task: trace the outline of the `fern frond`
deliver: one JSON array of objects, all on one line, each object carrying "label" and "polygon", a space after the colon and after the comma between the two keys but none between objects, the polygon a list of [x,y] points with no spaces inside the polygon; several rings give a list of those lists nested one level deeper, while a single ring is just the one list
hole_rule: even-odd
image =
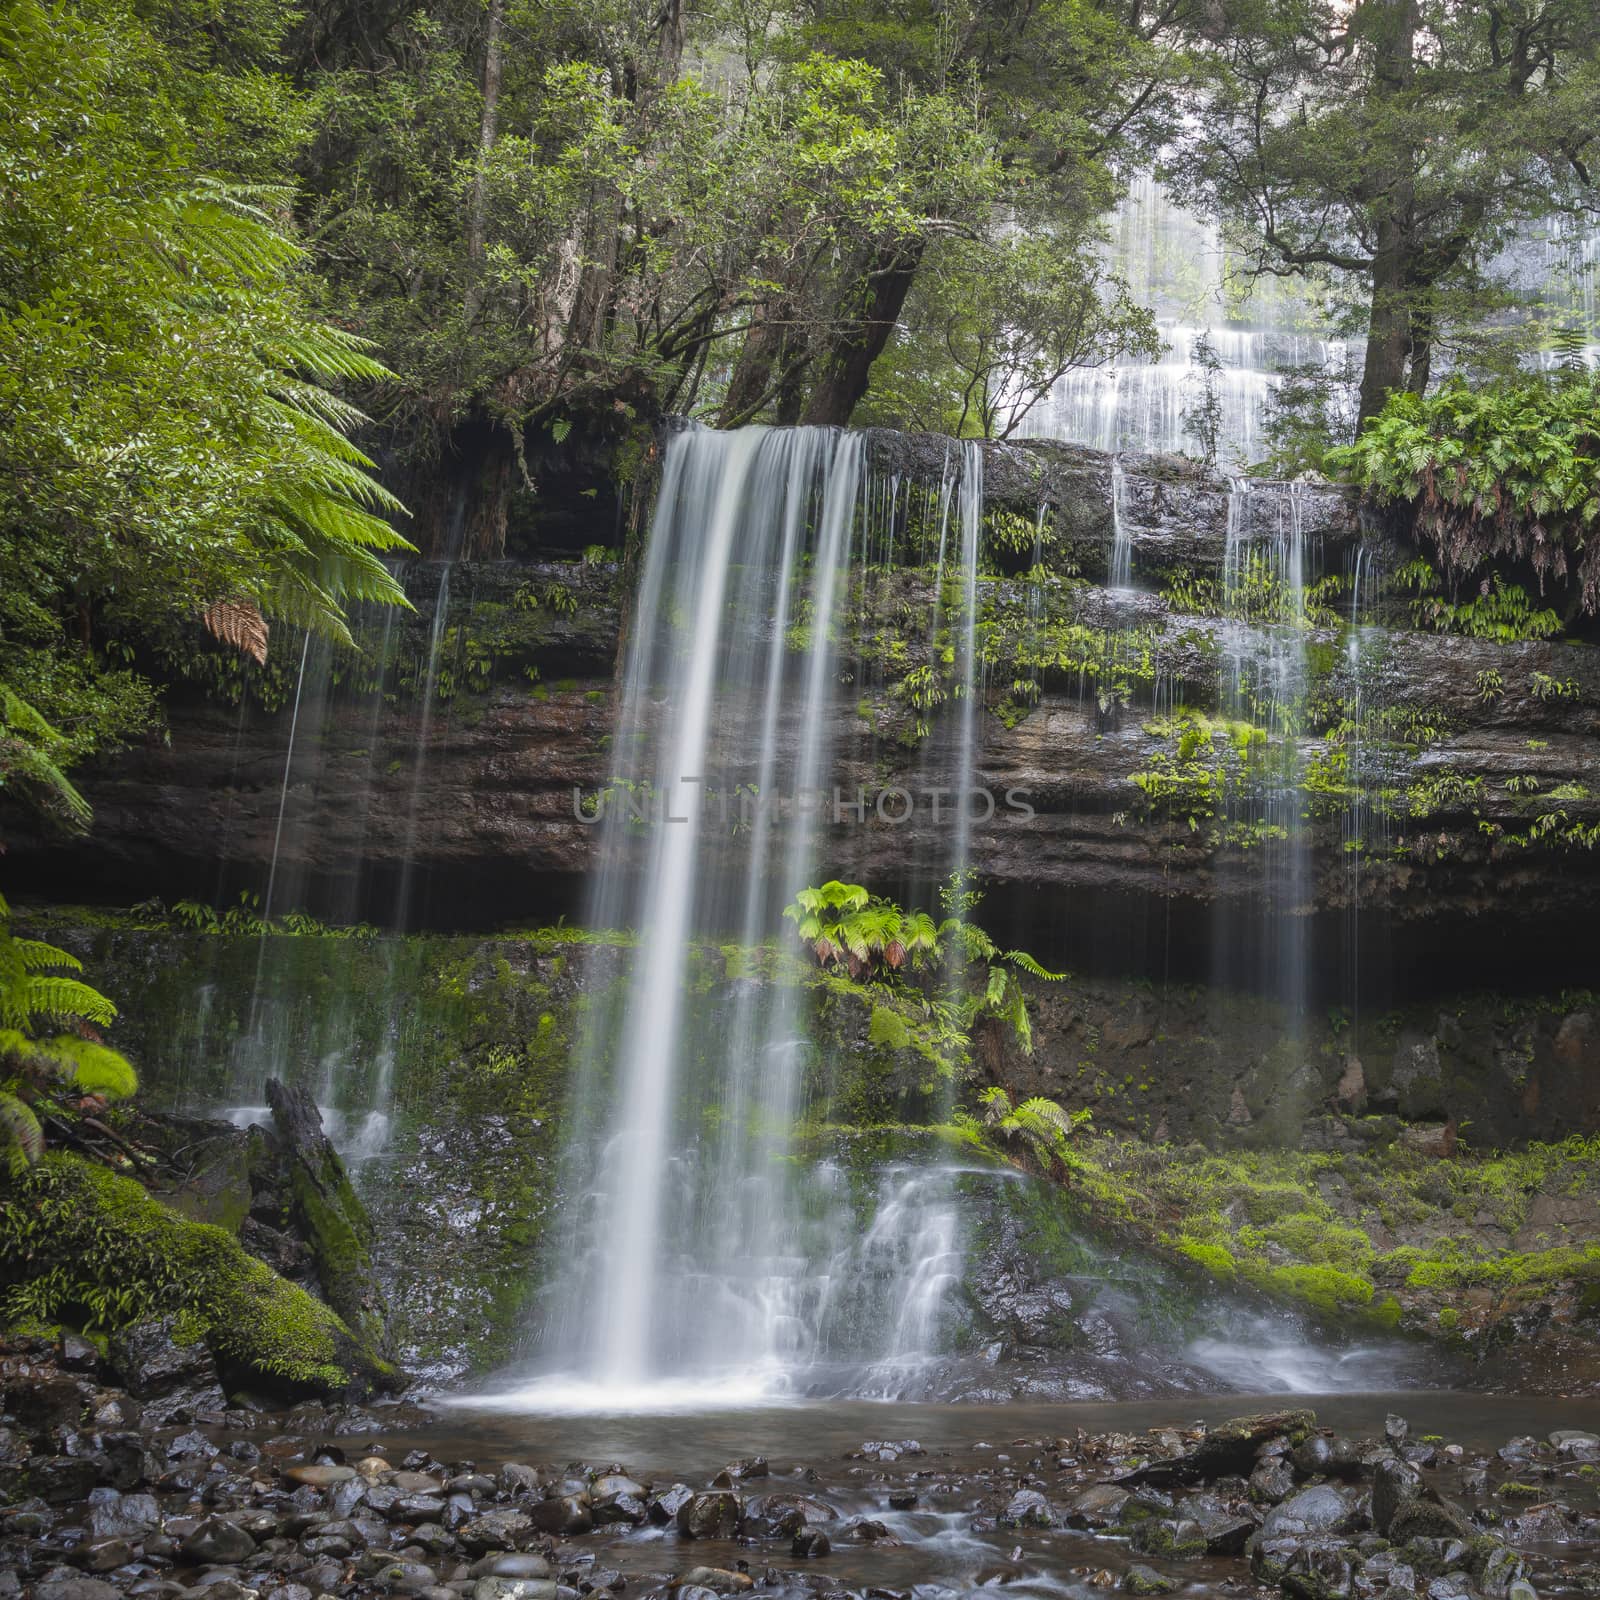
[{"label": "fern frond", "polygon": [[0,1090],[0,1148],[13,1172],[24,1166],[31,1166],[39,1160],[44,1151],[44,1136],[37,1118],[30,1108],[14,1094]]},{"label": "fern frond", "polygon": [[24,984],[19,998],[21,1006],[31,1015],[66,1021],[81,1019],[100,1025],[108,1025],[116,1016],[116,1007],[110,1000],[88,985],[75,979],[50,976],[32,976]]},{"label": "fern frond", "polygon": [[68,952],[43,941],[23,938],[11,938],[10,949],[16,956],[25,970],[31,972],[45,971],[54,968],[64,968],[74,971],[82,971],[82,963]]},{"label": "fern frond", "polygon": [[1003,959],[1012,965],[1044,981],[1053,982],[1063,981],[1070,975],[1065,972],[1052,972],[1046,969],[1031,955],[1027,951],[1016,950],[1005,952]]},{"label": "fern frond", "polygon": [[137,1076],[133,1067],[122,1054],[100,1043],[71,1035],[61,1035],[40,1042],[40,1049],[60,1064],[63,1078],[79,1093],[99,1096],[105,1099],[125,1099],[137,1091]]},{"label": "fern frond", "polygon": [[207,630],[217,639],[251,658],[259,665],[264,665],[267,660],[269,625],[254,601],[246,599],[214,600],[203,609],[202,617]]}]

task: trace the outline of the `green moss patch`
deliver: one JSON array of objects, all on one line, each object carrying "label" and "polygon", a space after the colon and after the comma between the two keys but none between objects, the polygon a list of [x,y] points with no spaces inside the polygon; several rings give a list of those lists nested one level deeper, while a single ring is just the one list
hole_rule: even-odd
[{"label": "green moss patch", "polygon": [[223,1363],[279,1388],[333,1395],[385,1386],[396,1376],[332,1310],[252,1257],[221,1227],[188,1221],[156,1199],[135,1181],[68,1153],[55,1153],[9,1185],[0,1204],[0,1289],[6,1318],[77,1319],[89,1328],[110,1331],[152,1315],[176,1313],[188,1337],[204,1340]]}]

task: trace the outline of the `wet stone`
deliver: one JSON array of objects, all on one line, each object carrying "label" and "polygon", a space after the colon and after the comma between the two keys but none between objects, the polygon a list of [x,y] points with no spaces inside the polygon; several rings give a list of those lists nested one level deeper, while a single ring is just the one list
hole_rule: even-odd
[{"label": "wet stone", "polygon": [[472,1588],[472,1600],[556,1600],[560,1587],[552,1578],[479,1578]]},{"label": "wet stone", "polygon": [[537,1502],[529,1507],[528,1514],[536,1530],[564,1537],[580,1535],[589,1532],[594,1525],[588,1496],[584,1494],[564,1496]]},{"label": "wet stone", "polygon": [[462,1545],[471,1553],[480,1555],[492,1551],[506,1551],[528,1541],[534,1531],[534,1525],[530,1517],[522,1511],[509,1509],[489,1511],[463,1525],[457,1533]]},{"label": "wet stone", "polygon": [[1120,1522],[1131,1497],[1128,1491],[1111,1484],[1097,1484],[1078,1494],[1068,1505],[1063,1519],[1069,1527],[1085,1529],[1098,1529],[1112,1526]]},{"label": "wet stone", "polygon": [[530,1552],[500,1553],[483,1557],[471,1566],[468,1574],[473,1578],[495,1577],[519,1579],[546,1579],[552,1577],[552,1568],[545,1556]]},{"label": "wet stone", "polygon": [[1010,1500],[998,1519],[1000,1527],[1011,1528],[1049,1528],[1055,1526],[1055,1517],[1044,1495],[1036,1490],[1020,1490]]},{"label": "wet stone", "polygon": [[1279,1455],[1260,1462],[1253,1471],[1248,1481],[1248,1493],[1251,1500],[1259,1504],[1275,1505],[1293,1494],[1296,1482],[1294,1471],[1288,1460]]},{"label": "wet stone", "polygon": [[1303,1543],[1289,1559],[1281,1580],[1283,1590],[1297,1600],[1350,1600],[1353,1590],[1353,1570],[1349,1548],[1333,1540],[1316,1539]]},{"label": "wet stone", "polygon": [[356,1470],[348,1466],[318,1463],[289,1466],[284,1472],[283,1477],[291,1483],[325,1489],[354,1480],[357,1476]]},{"label": "wet stone", "polygon": [[682,1585],[703,1587],[720,1594],[736,1593],[752,1588],[755,1581],[747,1574],[723,1569],[700,1566],[686,1572],[680,1581]]},{"label": "wet stone", "polygon": [[252,1536],[234,1523],[218,1516],[211,1516],[202,1520],[197,1527],[184,1538],[182,1548],[185,1556],[201,1563],[235,1563],[246,1559],[255,1552],[256,1544]]},{"label": "wet stone", "polygon": [[680,1512],[694,1498],[694,1491],[686,1485],[677,1483],[653,1498],[648,1504],[647,1513],[651,1523],[663,1526],[675,1522]]},{"label": "wet stone", "polygon": [[1350,1502],[1344,1493],[1331,1485],[1316,1485],[1301,1491],[1269,1512],[1262,1526],[1263,1537],[1270,1537],[1340,1531],[1353,1525],[1354,1516]]},{"label": "wet stone", "polygon": [[1138,1596],[1151,1596],[1169,1594],[1180,1587],[1179,1581],[1146,1565],[1135,1562],[1127,1569],[1120,1586],[1125,1592]]},{"label": "wet stone", "polygon": [[1205,1554],[1207,1546],[1206,1536],[1199,1524],[1189,1519],[1150,1518],[1135,1525],[1129,1542],[1132,1549],[1142,1554],[1179,1559],[1187,1559]]},{"label": "wet stone", "polygon": [[743,1518],[742,1506],[737,1495],[727,1491],[712,1491],[692,1495],[680,1505],[676,1515],[676,1522],[679,1532],[688,1538],[733,1538],[737,1533]]}]

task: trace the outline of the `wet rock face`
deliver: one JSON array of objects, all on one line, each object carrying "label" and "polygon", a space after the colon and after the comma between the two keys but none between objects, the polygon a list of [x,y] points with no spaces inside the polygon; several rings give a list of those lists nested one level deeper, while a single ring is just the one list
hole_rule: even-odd
[{"label": "wet rock face", "polygon": [[[459,926],[521,916],[535,899],[572,909],[600,840],[574,813],[573,790],[592,796],[611,776],[615,670],[628,598],[615,568],[535,562],[459,565],[450,585],[451,625],[495,656],[493,684],[454,681],[427,719],[410,689],[383,703],[339,684],[308,697],[288,790],[283,785],[292,715],[213,706],[180,689],[169,700],[172,740],[127,752],[82,784],[97,814],[93,851],[68,853],[19,818],[8,849],[8,881],[64,897],[214,896],[219,879],[256,886],[278,850],[281,881],[303,883],[305,900],[380,922],[393,916],[395,887],[409,860],[417,917]],[[1332,911],[1356,902],[1438,922],[1515,902],[1519,916],[1580,912],[1595,889],[1600,853],[1506,846],[1540,812],[1535,797],[1558,792],[1567,827],[1599,821],[1600,665],[1593,650],[1538,643],[1511,646],[1379,627],[1364,633],[1359,698],[1443,731],[1423,749],[1390,751],[1380,782],[1398,792],[1433,785],[1439,800],[1414,827],[1403,818],[1352,875],[1340,807],[1311,806],[1311,903]],[[973,860],[995,885],[1165,901],[1252,903],[1275,891],[1267,851],[1192,836],[1185,818],[1153,810],[1132,777],[1171,753],[1172,740],[1148,732],[1153,684],[1144,677],[1108,707],[1080,670],[1042,671],[1039,698],[1021,717],[984,716],[980,773],[1003,815],[1007,791],[1025,793],[1034,815],[1027,825],[977,828]],[[1229,483],[1184,459],[1123,456],[1117,498],[1144,594],[1077,588],[1066,597],[1074,626],[1112,646],[1109,629],[1138,627],[1137,652],[1170,699],[1216,714],[1234,630],[1214,617],[1177,613],[1154,591],[1172,571],[1220,572],[1228,522]],[[1062,533],[1051,559],[1101,584],[1111,541],[1111,461],[1096,451],[1034,441],[984,447],[988,503],[1031,517],[1048,505]],[[903,702],[878,694],[869,739],[853,705],[840,707],[840,793],[941,782]],[[830,828],[829,861],[862,879],[915,875],[927,826]],[[1294,512],[1330,571],[1361,532],[1348,495],[1300,486]],[[940,479],[951,442],[934,436],[873,433],[870,447],[883,470]],[[1353,707],[1359,689],[1339,635],[1324,628],[1306,637],[1324,707]],[[409,579],[419,615],[399,621],[413,653],[426,658],[440,569],[423,563]],[[914,615],[928,601],[909,574],[893,600]],[[852,678],[870,689],[881,669],[856,662]],[[989,688],[997,708],[1012,677],[1004,671]],[[1016,600],[1016,580],[1001,580],[994,594]],[[913,661],[926,643],[907,637]]]}]

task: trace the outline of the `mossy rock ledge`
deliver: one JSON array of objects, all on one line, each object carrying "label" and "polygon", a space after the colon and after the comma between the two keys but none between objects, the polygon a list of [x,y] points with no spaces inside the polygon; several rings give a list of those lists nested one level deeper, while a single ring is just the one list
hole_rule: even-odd
[{"label": "mossy rock ledge", "polygon": [[0,1181],[0,1284],[8,1317],[79,1323],[92,1330],[113,1333],[151,1317],[173,1317],[175,1334],[184,1342],[202,1342],[210,1349],[226,1384],[292,1397],[356,1398],[397,1387],[401,1377],[362,1334],[353,1331],[333,1309],[247,1253],[230,1233],[218,1226],[190,1221],[152,1196],[138,1181],[70,1153],[55,1152],[30,1170]]}]

